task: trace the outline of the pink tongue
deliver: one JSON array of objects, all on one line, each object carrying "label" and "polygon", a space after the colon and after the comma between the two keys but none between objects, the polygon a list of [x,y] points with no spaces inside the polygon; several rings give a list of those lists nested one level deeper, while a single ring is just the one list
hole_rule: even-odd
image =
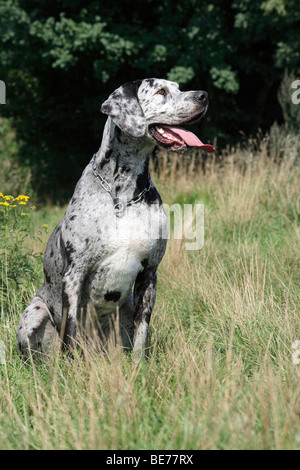
[{"label": "pink tongue", "polygon": [[212,145],[207,144],[203,144],[199,138],[194,134],[191,132],[179,127],[165,126],[163,127],[166,128],[176,134],[180,136],[185,142],[188,146],[195,147],[201,147],[203,151],[204,150],[208,152],[212,153],[216,152]]}]

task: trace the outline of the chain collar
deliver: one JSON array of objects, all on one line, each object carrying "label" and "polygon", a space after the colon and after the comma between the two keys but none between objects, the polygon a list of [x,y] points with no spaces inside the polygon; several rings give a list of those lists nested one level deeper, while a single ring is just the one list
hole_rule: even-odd
[{"label": "chain collar", "polygon": [[113,196],[110,184],[103,178],[101,174],[97,171],[95,162],[97,154],[94,154],[91,160],[92,169],[94,176],[98,178],[104,190],[109,193],[113,201],[115,214],[119,217],[124,214],[125,208],[137,203],[141,200],[144,194],[149,191],[151,187],[151,183],[150,174],[148,174],[148,184],[145,189],[134,198],[129,201],[125,201],[120,197],[115,197]]}]

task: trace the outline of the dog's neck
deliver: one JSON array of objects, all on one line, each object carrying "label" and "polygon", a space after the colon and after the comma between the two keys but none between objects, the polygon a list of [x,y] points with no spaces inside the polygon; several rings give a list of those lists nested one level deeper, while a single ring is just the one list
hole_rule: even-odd
[{"label": "dog's neck", "polygon": [[96,170],[109,185],[114,195],[129,200],[135,197],[148,186],[150,177],[149,172],[149,160],[155,146],[145,138],[133,138],[126,135],[117,127],[109,117],[107,120],[104,130],[102,142],[100,148],[97,153],[94,164]]}]

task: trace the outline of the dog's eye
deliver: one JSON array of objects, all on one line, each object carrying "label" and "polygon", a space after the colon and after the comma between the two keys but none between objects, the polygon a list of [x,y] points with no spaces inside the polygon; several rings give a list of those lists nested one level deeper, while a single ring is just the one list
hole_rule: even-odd
[{"label": "dog's eye", "polygon": [[162,89],[159,90],[155,93],[157,94],[164,95],[162,96],[166,95],[166,90],[162,88]]}]

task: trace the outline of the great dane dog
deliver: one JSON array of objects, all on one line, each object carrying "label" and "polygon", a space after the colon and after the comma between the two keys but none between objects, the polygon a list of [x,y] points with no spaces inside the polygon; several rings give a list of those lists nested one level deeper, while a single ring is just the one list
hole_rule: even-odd
[{"label": "great dane dog", "polygon": [[165,251],[168,234],[167,221],[160,196],[149,175],[149,159],[156,145],[181,153],[191,147],[199,147],[209,152],[214,152],[213,147],[202,143],[194,134],[180,126],[198,121],[206,113],[208,106],[208,94],[204,91],[180,91],[177,83],[161,79],[151,78],[127,83],[115,90],[103,104],[100,110],[108,116],[104,130],[101,146],[83,172],[64,216],[49,238],[44,257],[44,283],[24,312],[17,328],[17,351],[25,360],[33,352],[49,355],[55,343],[71,350],[76,346],[76,337],[97,338],[103,348],[111,336],[125,349],[139,352],[142,356],[146,347],[148,327],[155,300],[157,269]]}]

